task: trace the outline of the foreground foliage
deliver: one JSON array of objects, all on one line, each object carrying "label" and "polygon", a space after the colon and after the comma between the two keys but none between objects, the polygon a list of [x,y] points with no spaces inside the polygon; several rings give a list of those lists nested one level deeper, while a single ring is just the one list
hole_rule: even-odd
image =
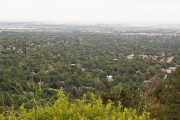
[{"label": "foreground foliage", "polygon": [[43,107],[39,107],[35,105],[33,109],[29,111],[28,111],[22,107],[21,108],[20,112],[10,111],[3,114],[0,117],[1,120],[148,120],[149,118],[149,113],[143,112],[142,115],[137,115],[136,110],[132,109],[122,108],[122,104],[121,106],[120,102],[118,106],[114,106],[114,103],[110,101],[105,105],[102,103],[102,99],[100,97],[96,99],[94,95],[92,94],[89,101],[86,97],[85,95],[81,100],[77,100],[73,103],[69,102],[68,97],[63,94],[62,90],[60,90],[58,94],[59,97],[52,107],[51,105],[47,105]]},{"label": "foreground foliage", "polygon": [[151,111],[153,117],[158,119],[161,120],[180,120],[180,68],[178,68],[174,74],[175,77],[174,78],[170,80],[168,84],[160,84],[156,87],[154,91],[153,96],[156,97],[157,101],[158,104],[155,104],[159,106],[157,106],[152,109],[152,113]]}]

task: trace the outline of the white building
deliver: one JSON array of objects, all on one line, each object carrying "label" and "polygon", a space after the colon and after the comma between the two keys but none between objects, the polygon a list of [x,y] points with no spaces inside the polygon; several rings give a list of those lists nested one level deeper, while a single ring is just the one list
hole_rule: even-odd
[{"label": "white building", "polygon": [[134,54],[129,55],[125,57],[130,60],[134,58]]},{"label": "white building", "polygon": [[106,76],[106,77],[109,82],[113,81],[113,76],[111,75],[110,75]]}]

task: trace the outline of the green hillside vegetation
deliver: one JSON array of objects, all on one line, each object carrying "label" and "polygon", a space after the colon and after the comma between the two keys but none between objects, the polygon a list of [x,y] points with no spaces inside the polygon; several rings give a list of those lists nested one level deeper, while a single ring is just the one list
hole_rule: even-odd
[{"label": "green hillside vegetation", "polygon": [[[149,119],[149,116],[158,120],[179,120],[179,101],[180,91],[179,87],[180,73],[178,68],[180,64],[180,35],[175,36],[171,34],[156,35],[152,35],[150,30],[147,34],[126,33],[118,32],[107,33],[89,32],[82,32],[77,30],[56,32],[44,31],[28,31],[20,32],[7,30],[0,33],[0,112],[2,119],[28,120],[45,119],[81,119],[85,120],[88,119],[109,119],[111,120],[120,118],[124,116],[128,119]],[[63,88],[64,94],[57,95],[60,88]],[[93,93],[95,97],[89,97]],[[82,98],[85,93],[86,99]],[[150,116],[146,111],[151,112]],[[144,87],[147,82],[147,88]],[[162,31],[155,31],[159,33]]]}]

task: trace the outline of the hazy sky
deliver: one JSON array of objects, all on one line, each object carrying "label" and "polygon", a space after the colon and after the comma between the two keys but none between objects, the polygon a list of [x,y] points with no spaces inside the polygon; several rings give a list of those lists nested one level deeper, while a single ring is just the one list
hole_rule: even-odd
[{"label": "hazy sky", "polygon": [[42,21],[46,22],[67,23],[115,23],[113,24],[120,23],[134,23],[138,24],[151,23],[160,24],[158,23],[179,24],[180,22],[180,0],[0,0],[0,21]]}]

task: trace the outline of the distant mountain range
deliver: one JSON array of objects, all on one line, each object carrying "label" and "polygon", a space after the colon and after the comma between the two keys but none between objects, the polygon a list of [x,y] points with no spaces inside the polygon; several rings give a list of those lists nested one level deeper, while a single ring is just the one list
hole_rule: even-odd
[{"label": "distant mountain range", "polygon": [[159,31],[164,32],[171,32],[180,31],[180,25],[153,25],[129,24],[99,24],[89,25],[71,24],[58,24],[35,22],[0,22],[0,29],[33,29],[50,30],[81,30],[92,30],[90,31],[97,30],[110,31],[127,32],[153,32],[151,31],[155,32]]}]

